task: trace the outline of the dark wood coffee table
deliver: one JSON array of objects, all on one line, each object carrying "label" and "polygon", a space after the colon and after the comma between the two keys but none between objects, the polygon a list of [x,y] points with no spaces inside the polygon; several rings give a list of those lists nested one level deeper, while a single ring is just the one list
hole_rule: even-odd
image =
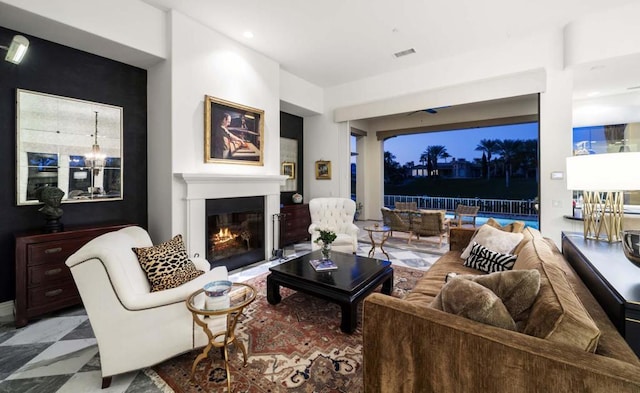
[{"label": "dark wood coffee table", "polygon": [[318,272],[310,265],[309,260],[322,258],[319,250],[270,268],[271,272],[267,278],[267,299],[269,303],[275,305],[281,301],[280,286],[289,288],[336,303],[341,307],[342,315],[341,330],[347,333],[351,333],[357,328],[358,316],[357,309],[359,302],[382,283],[382,293],[390,295],[393,287],[393,270],[391,266],[391,262],[349,254],[332,251],[331,258],[338,266],[337,270]]}]

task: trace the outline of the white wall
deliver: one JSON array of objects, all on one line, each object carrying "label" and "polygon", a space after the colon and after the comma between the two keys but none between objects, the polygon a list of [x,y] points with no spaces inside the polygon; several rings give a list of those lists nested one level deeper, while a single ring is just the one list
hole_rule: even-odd
[{"label": "white wall", "polygon": [[[262,174],[278,175],[280,170],[279,159],[279,136],[280,128],[279,105],[279,65],[272,60],[247,48],[176,11],[170,11],[171,78],[171,134],[172,148],[170,157],[172,173]],[[264,110],[264,166],[204,163],[204,99],[206,95]],[[186,219],[185,182],[174,175],[172,186],[148,190],[151,192],[171,193],[172,204],[171,221],[155,224],[171,227],[172,234],[186,233]],[[160,212],[150,211],[150,216]]]},{"label": "white wall", "polygon": [[280,68],[280,98],[283,111],[300,116],[309,116],[322,113],[324,109],[324,96],[323,89],[305,80]]},{"label": "white wall", "polygon": [[629,93],[599,97],[574,101],[573,106],[573,127],[579,127],[626,123],[635,123],[640,122],[640,91],[635,90]]},{"label": "white wall", "polygon": [[629,55],[637,55],[640,51],[640,24],[637,19],[640,14],[640,3],[635,3],[591,15],[572,22],[565,27],[565,46],[564,63],[567,68],[601,61]]}]

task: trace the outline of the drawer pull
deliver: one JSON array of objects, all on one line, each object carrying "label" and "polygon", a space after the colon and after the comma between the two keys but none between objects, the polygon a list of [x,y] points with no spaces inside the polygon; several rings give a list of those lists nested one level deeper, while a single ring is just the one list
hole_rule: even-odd
[{"label": "drawer pull", "polygon": [[52,276],[60,273],[63,270],[60,268],[56,268],[45,271],[44,275],[45,274],[47,276]]},{"label": "drawer pull", "polygon": [[62,251],[62,247],[55,247],[57,248],[53,248],[47,249],[44,251],[46,254],[50,254],[57,253]]},{"label": "drawer pull", "polygon": [[58,295],[62,293],[63,291],[63,289],[57,289],[53,290],[45,292],[45,296],[48,297],[53,297]]}]

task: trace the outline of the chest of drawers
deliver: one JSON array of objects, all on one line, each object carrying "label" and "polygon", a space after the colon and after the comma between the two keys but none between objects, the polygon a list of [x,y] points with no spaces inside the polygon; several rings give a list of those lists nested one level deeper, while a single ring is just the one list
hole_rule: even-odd
[{"label": "chest of drawers", "polygon": [[69,269],[65,264],[67,258],[90,240],[102,234],[122,228],[130,224],[108,225],[71,228],[62,232],[52,233],[30,232],[15,235],[15,262],[16,280],[15,321],[16,327],[25,326],[31,318],[72,305],[80,304],[81,300]]},{"label": "chest of drawers", "polygon": [[280,246],[283,247],[298,242],[309,240],[310,236],[308,229],[311,222],[308,204],[297,204],[293,205],[286,205],[281,208],[281,229]]}]

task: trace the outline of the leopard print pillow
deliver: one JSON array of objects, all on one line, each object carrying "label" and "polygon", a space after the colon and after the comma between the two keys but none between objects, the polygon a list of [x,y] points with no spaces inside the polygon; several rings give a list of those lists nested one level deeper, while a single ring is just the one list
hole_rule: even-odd
[{"label": "leopard print pillow", "polygon": [[150,283],[152,292],[164,290],[177,287],[205,273],[197,269],[193,262],[188,259],[188,255],[181,235],[176,235],[173,239],[155,246],[140,248],[132,248],[137,257],[142,268],[145,272]]}]

